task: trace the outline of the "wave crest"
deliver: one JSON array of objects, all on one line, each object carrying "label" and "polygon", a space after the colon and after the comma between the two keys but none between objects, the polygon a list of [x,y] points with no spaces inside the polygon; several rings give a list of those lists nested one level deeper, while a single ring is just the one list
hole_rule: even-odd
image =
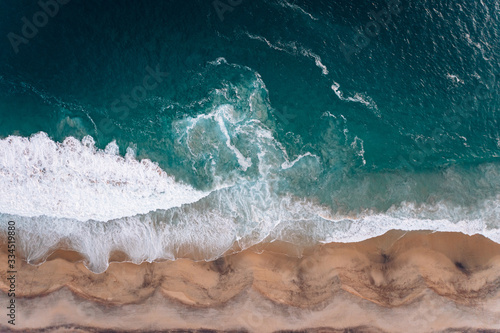
[{"label": "wave crest", "polygon": [[86,136],[80,141],[70,136],[61,143],[55,142],[49,138],[47,134],[41,132],[29,138],[10,136],[0,141],[0,211],[28,217],[44,215],[49,217],[68,218],[84,221],[92,219],[102,221],[149,212],[158,209],[168,209],[197,201],[208,194],[176,181],[168,175],[155,163],[147,159],[135,160],[133,148],[128,148],[125,158],[118,155],[118,145],[113,141],[103,150],[96,148],[92,137]]}]

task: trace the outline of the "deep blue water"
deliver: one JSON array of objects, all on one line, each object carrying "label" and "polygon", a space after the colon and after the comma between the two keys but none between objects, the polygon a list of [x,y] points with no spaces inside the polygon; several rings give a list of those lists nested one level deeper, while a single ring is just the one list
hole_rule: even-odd
[{"label": "deep blue water", "polygon": [[[25,251],[36,261],[62,240],[87,256],[91,269],[104,270],[107,253],[114,249],[124,249],[136,261],[192,255],[203,258],[215,258],[236,241],[244,247],[264,240],[283,239],[291,242],[354,241],[381,234],[390,228],[448,230],[482,234],[500,241],[500,180],[499,85],[499,1],[314,1],[273,0],[163,1],[18,1],[0,3],[0,135],[2,142],[0,153],[1,214],[19,222]],[[165,172],[148,174],[141,159],[149,159]],[[98,238],[99,248],[90,250],[89,238]],[[68,143],[68,136],[84,142]]]}]

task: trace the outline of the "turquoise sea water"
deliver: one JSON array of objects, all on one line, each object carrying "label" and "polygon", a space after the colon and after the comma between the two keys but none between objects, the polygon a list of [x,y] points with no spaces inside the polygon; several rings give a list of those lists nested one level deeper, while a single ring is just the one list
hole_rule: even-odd
[{"label": "turquoise sea water", "polygon": [[204,1],[42,1],[38,3],[31,1],[4,1],[0,6],[0,202],[1,219],[17,221],[22,248],[33,262],[41,260],[57,245],[81,251],[92,271],[104,271],[110,251],[123,250],[135,262],[186,256],[214,260],[237,241],[244,248],[262,241],[283,240],[299,245],[330,241],[356,241],[379,235],[390,229],[459,231],[482,234],[500,242],[499,44],[499,3],[495,1],[469,2],[349,1],[238,0]]}]

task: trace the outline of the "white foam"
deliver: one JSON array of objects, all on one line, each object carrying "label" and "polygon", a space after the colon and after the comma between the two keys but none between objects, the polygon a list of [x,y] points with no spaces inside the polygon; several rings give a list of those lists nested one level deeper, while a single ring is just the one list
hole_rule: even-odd
[{"label": "white foam", "polygon": [[455,83],[463,83],[465,82],[456,75],[447,73],[446,77],[451,80]]},{"label": "white foam", "polygon": [[293,4],[291,4],[285,0],[283,0],[278,3],[283,7],[288,7],[294,10],[298,10],[299,11],[303,14],[308,16],[311,19],[315,21],[319,19],[315,17],[311,14],[306,11],[302,8],[297,5]]},{"label": "white foam", "polygon": [[[354,149],[358,148],[359,149],[357,154],[357,155],[361,157],[363,165],[366,165],[366,161],[364,157],[365,150],[364,149],[364,141],[356,136],[355,136],[354,140],[351,145]],[[359,144],[359,148],[358,147],[358,142]]]},{"label": "white foam", "polygon": [[105,223],[92,221],[84,223],[69,219],[5,217],[16,221],[19,232],[19,243],[29,261],[44,259],[52,248],[64,240],[69,247],[84,255],[88,267],[95,272],[102,272],[107,269],[109,254],[115,250],[121,250],[129,256],[132,262],[153,261],[159,259],[174,259],[188,255],[198,260],[213,260],[225,253],[236,241],[243,250],[262,241],[280,240],[299,245],[314,244],[318,242],[355,242],[381,235],[392,229],[448,231],[462,232],[470,235],[481,234],[500,243],[500,230],[488,223],[500,217],[499,198],[485,202],[472,216],[466,209],[441,202],[434,205],[419,205],[409,202],[379,213],[370,210],[357,214],[340,214],[311,200],[297,198],[290,195],[278,195],[273,192],[273,183],[268,181],[251,182],[215,191],[208,196],[195,203],[166,211],[157,212],[114,220]]},{"label": "white foam", "polygon": [[329,72],[326,66],[323,64],[320,56],[314,53],[310,50],[303,48],[301,48],[301,53],[306,56],[309,57],[313,58],[315,61],[316,66],[322,69],[322,73],[323,75],[327,75],[330,73]]},{"label": "white foam", "polygon": [[91,219],[102,221],[144,213],[158,209],[166,209],[197,201],[208,194],[194,189],[190,186],[177,182],[163,171],[158,165],[146,159],[140,161],[133,158],[133,152],[130,148],[125,158],[118,155],[118,147],[115,142],[110,143],[105,150],[96,149],[93,138],[86,136],[81,142],[70,136],[61,143],[55,142],[42,132],[28,138],[10,136],[0,141],[0,212],[25,216],[38,216],[43,215],[62,218],[70,218],[82,221]]},{"label": "white foam", "polygon": [[256,40],[258,40],[267,44],[270,48],[280,51],[286,51],[286,50],[277,46],[273,44],[268,40],[265,37],[259,36],[254,35],[247,32],[246,35],[250,38]]},{"label": "white foam", "polygon": [[376,116],[380,118],[381,116],[380,112],[374,100],[370,97],[363,94],[359,93],[356,92],[353,97],[344,97],[344,93],[340,90],[340,86],[337,82],[333,81],[331,88],[340,100],[352,102],[360,103],[364,105],[373,110]]},{"label": "white foam", "polygon": [[[241,120],[231,105],[221,105],[208,114],[201,114],[194,118],[188,118],[176,123],[176,125],[180,128],[179,131],[183,131],[185,133],[181,137],[186,136],[186,144],[192,156],[196,156],[198,154],[190,147],[196,144],[197,136],[193,140],[191,137],[193,130],[198,127],[203,128],[199,130],[205,132],[204,126],[200,124],[203,121],[211,121],[214,125],[216,124],[220,132],[224,136],[225,140],[224,143],[233,153],[237,159],[243,171],[245,171],[252,166],[251,160],[249,157],[245,157],[231,142],[232,137],[229,132],[225,122],[227,122],[233,125],[237,125]],[[209,129],[214,130],[213,125]],[[213,148],[218,148],[215,144]]]},{"label": "white foam", "polygon": [[299,161],[303,158],[308,156],[316,158],[318,161],[319,159],[319,157],[309,152],[306,153],[301,155],[299,155],[295,160],[291,161],[288,161],[288,160],[282,163],[281,168],[285,170],[291,168]]},{"label": "white foam", "polygon": [[251,34],[246,31],[246,35],[250,38],[256,40],[266,43],[269,47],[275,50],[285,52],[291,55],[301,55],[310,58],[314,59],[315,65],[321,69],[323,75],[328,75],[329,73],[328,69],[322,62],[321,57],[310,50],[301,46],[297,46],[297,42],[290,42],[286,43],[278,41],[278,42],[273,44],[269,40],[264,37]]},{"label": "white foam", "polygon": [[210,64],[218,66],[219,65],[223,64],[227,64],[227,60],[223,57],[220,57],[216,59],[216,60],[208,62]]},{"label": "white foam", "polygon": [[228,118],[234,122],[234,120],[231,116],[232,114],[230,113],[231,107],[227,105],[221,107],[222,112],[226,113],[228,116],[227,118],[223,118],[218,112],[217,117],[217,122],[220,128],[226,139],[226,145],[233,151],[236,156],[241,167],[245,172],[252,164],[250,158],[244,156],[231,142],[231,138],[225,125],[224,120]]},{"label": "white foam", "polygon": [[500,195],[494,199],[485,200],[481,205],[471,212],[469,208],[452,205],[444,200],[434,204],[425,204],[417,205],[412,202],[403,202],[397,206],[392,206],[388,211],[379,213],[371,211],[367,211],[355,216],[341,216],[325,217],[336,223],[342,222],[349,224],[349,233],[333,233],[322,242],[356,242],[380,235],[392,229],[409,230],[428,230],[446,232],[460,232],[470,235],[481,234],[500,244],[500,229],[496,227],[500,214]]}]

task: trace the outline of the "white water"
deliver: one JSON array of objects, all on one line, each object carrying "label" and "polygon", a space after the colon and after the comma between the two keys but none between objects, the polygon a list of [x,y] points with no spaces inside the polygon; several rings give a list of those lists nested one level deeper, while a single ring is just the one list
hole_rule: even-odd
[{"label": "white water", "polygon": [[103,151],[94,147],[94,140],[88,135],[81,142],[69,136],[62,144],[52,141],[46,134],[41,132],[29,138],[10,136],[0,141],[0,212],[30,217],[43,215],[51,217],[68,218],[84,221],[91,219],[101,221],[144,213],[158,209],[168,209],[197,201],[208,194],[194,189],[190,186],[177,182],[154,163],[146,159],[140,161],[135,159],[133,150],[129,149],[125,157],[118,156],[118,146],[112,141]]},{"label": "white water", "polygon": [[[293,195],[298,188],[307,188],[311,183],[320,188],[326,185],[317,181],[324,170],[341,180],[343,160],[363,166],[366,162],[362,140],[347,131],[345,116],[326,113],[325,122],[329,124],[314,152],[304,151],[290,158],[270,127],[268,92],[258,73],[247,86],[226,86],[215,91],[208,99],[214,102],[203,114],[174,121],[171,126],[176,135],[173,149],[197,175],[207,176],[211,183],[207,191],[199,191],[170,177],[154,162],[136,159],[132,149],[124,157],[118,156],[118,146],[113,141],[103,150],[96,149],[92,137],[87,137],[81,142],[69,136],[63,143],[55,142],[42,132],[29,138],[13,136],[0,140],[0,219],[16,221],[20,247],[30,261],[41,261],[55,248],[63,244],[85,256],[87,266],[95,272],[102,272],[107,268],[109,255],[114,249],[124,251],[134,263],[187,256],[201,260],[214,260],[238,242],[243,249],[263,241],[283,240],[299,246],[321,242],[354,242],[380,235],[391,229],[451,231],[459,231],[469,234],[480,233],[499,243],[500,197],[486,194],[500,186],[496,164],[485,164],[475,171],[475,175],[451,168],[444,172],[428,175],[388,173],[381,178],[367,176],[354,184],[337,184],[326,191],[327,202],[334,204],[348,196],[350,201],[359,201],[364,208],[374,194],[399,203],[385,210],[367,209],[360,212],[340,212],[310,197]],[[439,193],[434,203],[418,205],[410,200],[419,196],[420,192]],[[476,203],[464,207],[455,201],[472,202],[477,193],[482,196]],[[235,66],[221,58],[210,65],[217,66]],[[388,193],[367,190],[386,186]],[[345,136],[342,150],[335,142]],[[226,98],[236,96],[234,104],[228,103]],[[334,86],[340,98],[344,98],[338,86]]]},{"label": "white water", "polygon": [[244,249],[264,241],[282,240],[300,246],[313,245],[319,242],[356,242],[380,235],[392,229],[416,230],[454,231],[472,235],[478,233],[500,243],[500,230],[491,224],[500,217],[500,198],[485,202],[472,214],[463,208],[451,207],[443,202],[432,205],[417,206],[412,203],[404,203],[383,213],[371,211],[348,215],[335,213],[328,208],[312,201],[286,196],[278,196],[270,192],[271,185],[263,183],[255,183],[215,191],[198,202],[177,208],[103,222],[89,221],[84,223],[73,219],[60,219],[44,217],[31,218],[1,214],[2,219],[16,221],[20,247],[30,262],[42,260],[63,242],[70,248],[82,254],[86,259],[86,266],[95,272],[102,272],[107,269],[109,256],[112,251],[119,250],[127,254],[131,261],[137,263],[162,259],[175,259],[181,257],[189,257],[198,260],[213,260],[220,256],[237,243]]},{"label": "white water", "polygon": [[[282,240],[298,245],[310,245],[320,242],[354,242],[380,235],[391,229],[416,230],[457,231],[471,234],[480,233],[500,243],[500,197],[491,197],[472,207],[464,207],[442,200],[432,204],[417,205],[409,200],[385,211],[367,210],[356,213],[340,213],[311,199],[305,199],[276,191],[280,182],[299,182],[306,172],[312,173],[320,166],[320,158],[308,152],[292,160],[288,159],[269,131],[261,124],[253,120],[248,123],[227,106],[216,109],[205,117],[189,118],[182,125],[190,128],[178,142],[192,147],[186,151],[196,157],[198,150],[194,134],[204,128],[221,131],[223,126],[228,136],[245,134],[253,139],[250,143],[256,147],[254,158],[260,177],[240,177],[242,170],[236,170],[232,178],[218,176],[215,188],[208,192],[201,192],[175,181],[149,160],[137,161],[130,152],[124,159],[117,155],[118,147],[113,142],[104,150],[97,150],[89,137],[82,142],[69,137],[64,143],[56,143],[41,132],[31,138],[9,137],[0,141],[1,220],[16,220],[20,248],[31,262],[43,260],[55,248],[62,244],[82,254],[86,259],[86,265],[96,273],[107,270],[109,254],[116,250],[124,251],[134,263],[190,256],[199,260],[213,260],[237,243],[244,249],[262,241]],[[241,161],[233,149],[242,149],[221,135],[219,144],[226,145],[228,156]],[[483,182],[496,179],[495,165],[487,165],[479,172],[485,175]],[[455,187],[463,176],[451,170],[445,180]],[[399,191],[396,178],[389,182]]]}]

